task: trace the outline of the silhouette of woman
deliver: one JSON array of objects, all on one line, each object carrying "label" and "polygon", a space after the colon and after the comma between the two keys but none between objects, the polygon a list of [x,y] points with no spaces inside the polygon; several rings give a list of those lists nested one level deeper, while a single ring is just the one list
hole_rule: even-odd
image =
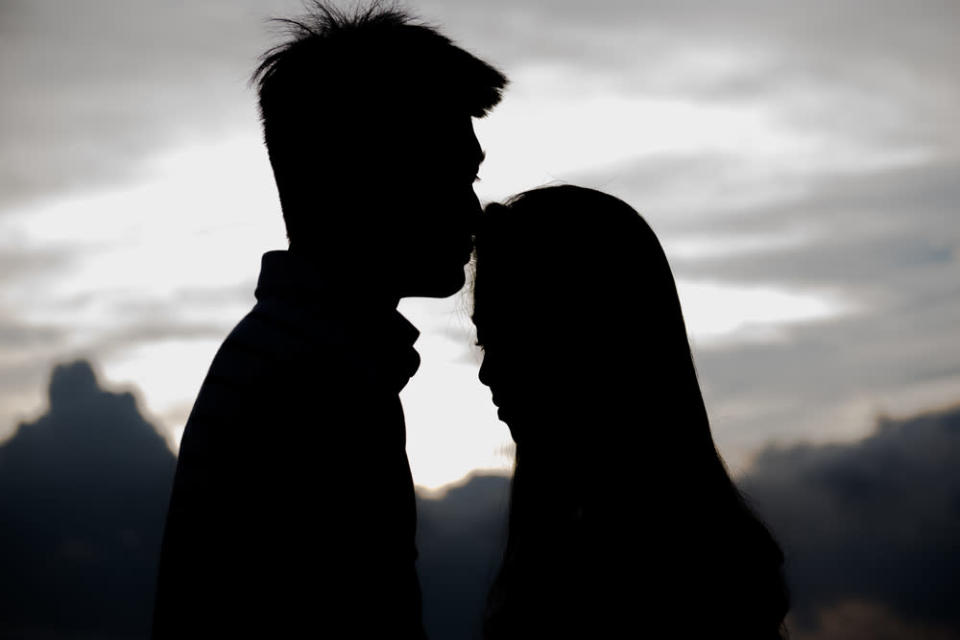
[{"label": "silhouette of woman", "polygon": [[534,189],[486,208],[476,240],[473,319],[484,355],[480,373],[517,445],[505,554],[488,598],[484,638],[730,637],[739,639],[780,638],[788,605],[781,549],[735,488],[713,443],[672,274],[657,238],[641,216],[623,201],[597,191],[571,186]]}]

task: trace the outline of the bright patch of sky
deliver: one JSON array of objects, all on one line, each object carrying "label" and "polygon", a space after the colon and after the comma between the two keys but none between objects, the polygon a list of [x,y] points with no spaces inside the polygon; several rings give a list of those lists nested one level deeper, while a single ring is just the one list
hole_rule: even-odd
[{"label": "bright patch of sky", "polygon": [[693,341],[701,346],[748,341],[780,340],[789,338],[788,329],[791,324],[826,320],[851,311],[853,306],[845,297],[835,293],[794,291],[787,288],[745,284],[681,280],[677,284],[688,333]]}]

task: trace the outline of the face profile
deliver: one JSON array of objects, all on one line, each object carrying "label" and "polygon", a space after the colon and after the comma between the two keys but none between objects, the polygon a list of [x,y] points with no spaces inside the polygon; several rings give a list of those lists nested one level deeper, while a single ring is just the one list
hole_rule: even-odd
[{"label": "face profile", "polygon": [[267,53],[255,75],[264,130],[292,251],[324,270],[337,270],[377,296],[394,299],[412,296],[447,297],[461,288],[464,282],[463,268],[469,258],[472,232],[480,207],[472,186],[484,154],[473,130],[472,119],[482,117],[498,103],[507,78],[491,66],[458,47],[439,32],[377,5],[354,18],[326,8],[312,21],[292,23],[294,40]]},{"label": "face profile", "polygon": [[[490,389],[492,402],[497,408],[497,416],[510,430],[513,440],[518,443],[538,434],[532,433],[546,413],[567,405],[557,402],[559,398],[571,399],[570,393],[577,393],[572,388],[564,392],[565,381],[575,374],[568,369],[568,362],[558,366],[545,366],[551,357],[564,352],[563,342],[552,338],[542,322],[539,327],[523,320],[538,317],[529,306],[512,305],[501,315],[494,308],[498,300],[484,299],[480,293],[474,299],[475,309],[483,309],[482,321],[477,330],[477,341],[482,350],[482,362],[478,373],[479,381]],[[510,285],[486,280],[484,286],[503,288]]]},{"label": "face profile", "polygon": [[[612,331],[618,315],[623,315],[624,293],[615,291],[627,279],[627,291],[642,285],[640,278],[631,278],[639,269],[628,262],[638,260],[603,235],[579,219],[587,214],[576,210],[578,193],[568,186],[534,190],[511,199],[506,205],[490,204],[482,215],[477,236],[473,296],[473,319],[483,356],[478,379],[490,389],[500,417],[518,443],[551,438],[557,441],[574,439],[575,434],[564,434],[565,421],[552,418],[592,410],[591,394],[611,382],[612,372],[605,366],[611,354],[622,353],[626,343]],[[639,222],[624,214],[622,228],[614,226],[613,235],[634,236],[643,231]],[[616,282],[610,274],[619,274]]]},{"label": "face profile", "polygon": [[457,292],[465,282],[464,267],[472,255],[472,238],[481,208],[473,186],[484,156],[474,132],[469,114],[455,114],[455,117],[425,119],[415,128],[416,138],[398,146],[397,171],[391,175],[389,215],[393,217],[389,232],[384,234],[396,254],[388,263],[389,270],[397,280],[396,287],[401,296],[445,297]]}]

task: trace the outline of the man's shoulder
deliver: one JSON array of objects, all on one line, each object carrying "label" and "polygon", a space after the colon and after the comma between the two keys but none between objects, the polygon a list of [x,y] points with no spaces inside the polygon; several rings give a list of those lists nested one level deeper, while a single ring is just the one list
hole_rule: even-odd
[{"label": "man's shoulder", "polygon": [[323,405],[329,410],[338,398],[351,389],[361,389],[350,372],[349,357],[334,345],[302,333],[299,329],[284,322],[283,314],[278,314],[258,303],[230,332],[217,351],[201,386],[189,422],[218,423],[226,421],[232,424],[255,422],[267,416],[279,417],[290,412],[300,413],[305,404],[319,408]]},{"label": "man's shoulder", "polygon": [[258,302],[251,311],[238,322],[221,345],[211,366],[211,374],[220,375],[275,376],[283,374],[300,373],[302,369],[313,369],[317,374],[324,368],[341,365],[350,360],[350,354],[334,323],[307,314],[302,310],[280,301],[267,300]]}]

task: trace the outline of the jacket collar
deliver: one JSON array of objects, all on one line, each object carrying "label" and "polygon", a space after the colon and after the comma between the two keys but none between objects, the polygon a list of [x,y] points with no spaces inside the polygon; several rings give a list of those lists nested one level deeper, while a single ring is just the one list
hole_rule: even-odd
[{"label": "jacket collar", "polygon": [[363,296],[364,291],[356,291],[332,280],[308,262],[288,251],[278,250],[265,253],[262,258],[261,269],[255,294],[258,302],[279,301],[302,329],[318,341],[349,350],[358,365],[399,392],[419,367],[420,359],[413,346],[421,333],[391,304],[376,304]]}]

